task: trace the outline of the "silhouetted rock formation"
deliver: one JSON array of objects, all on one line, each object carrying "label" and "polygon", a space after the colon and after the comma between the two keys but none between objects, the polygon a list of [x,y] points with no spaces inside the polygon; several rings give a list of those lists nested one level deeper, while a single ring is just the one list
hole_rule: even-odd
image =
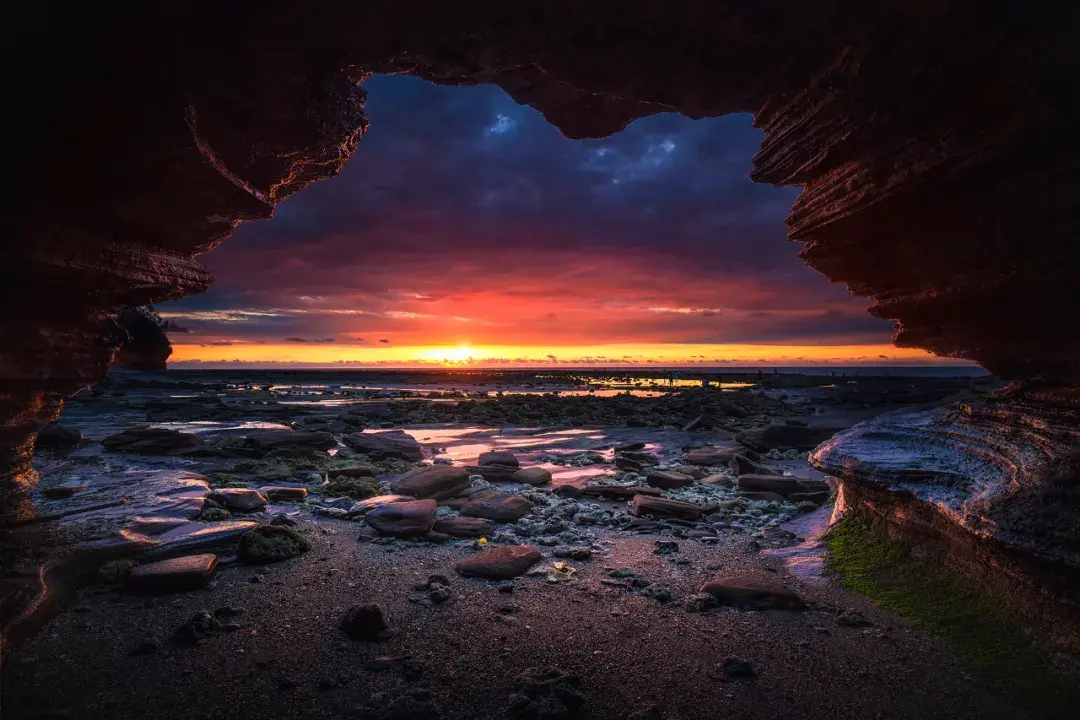
[{"label": "silhouetted rock formation", "polygon": [[316,1],[302,4],[156,3],[137,9],[82,8],[57,14],[49,1],[35,6],[19,40],[35,65],[12,80],[11,100],[35,111],[17,116],[8,173],[16,182],[14,227],[1,255],[0,460],[16,486],[25,477],[35,431],[58,414],[60,399],[103,376],[114,351],[125,339],[111,312],[204,291],[213,278],[193,257],[214,248],[241,222],[269,217],[283,198],[340,170],[368,125],[357,81],[374,72],[405,72],[442,84],[494,83],[540,111],[569,137],[597,137],[615,132],[637,117],[669,110],[700,117],[750,111],[767,135],[750,175],[757,181],[805,187],[787,221],[807,263],[873,301],[872,314],[899,320],[897,343],[976,360],[1003,377],[1075,382],[1080,376],[1080,314],[1071,311],[1076,262],[1078,105],[1066,82],[1080,67],[1074,11],[1063,11],[1052,19],[1013,4],[951,0],[863,3],[800,0],[671,4],[614,2],[452,3],[388,1],[358,4]]},{"label": "silhouetted rock formation", "polygon": [[130,335],[130,339],[121,345],[115,354],[113,362],[114,366],[146,371],[165,371],[167,358],[172,354],[172,347],[165,333],[167,328],[166,321],[162,320],[151,307],[135,307],[122,309],[116,316],[117,323]]}]

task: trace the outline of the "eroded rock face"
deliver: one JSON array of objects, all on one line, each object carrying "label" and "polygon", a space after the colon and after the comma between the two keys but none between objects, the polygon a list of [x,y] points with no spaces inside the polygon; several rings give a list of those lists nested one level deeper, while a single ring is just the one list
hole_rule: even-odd
[{"label": "eroded rock face", "polygon": [[114,366],[146,371],[162,372],[166,370],[166,362],[172,351],[171,343],[165,333],[167,327],[166,322],[159,317],[152,307],[140,306],[121,310],[116,316],[116,320],[120,327],[129,334],[129,339],[118,348],[113,360]]},{"label": "eroded rock face", "polygon": [[405,72],[442,84],[495,83],[573,137],[606,137],[638,117],[669,110],[699,118],[749,110],[766,136],[750,176],[761,182],[804,187],[787,222],[808,264],[873,302],[871,313],[899,321],[897,343],[976,360],[1001,377],[1073,382],[1080,378],[1080,314],[1053,310],[1070,307],[1076,261],[1078,107],[1069,88],[1054,79],[1074,76],[1079,65],[1073,24],[1015,10],[1011,4],[962,1],[849,3],[778,0],[670,5],[602,2],[518,7],[487,0],[466,3],[380,2],[359,7],[324,0],[266,13],[245,3],[192,5],[177,13],[171,3],[50,15],[48,3],[32,8],[26,27],[49,27],[50,53],[34,53],[35,35],[19,37],[36,63],[12,81],[11,96],[36,112],[16,118],[8,173],[18,181],[9,241],[0,252],[0,457],[8,491],[32,481],[28,462],[37,430],[58,415],[61,399],[102,377],[116,350],[129,338],[115,320],[115,311],[203,292],[213,279],[195,258],[226,238],[240,222],[270,217],[283,198],[340,170],[368,125],[357,80],[372,72]]}]

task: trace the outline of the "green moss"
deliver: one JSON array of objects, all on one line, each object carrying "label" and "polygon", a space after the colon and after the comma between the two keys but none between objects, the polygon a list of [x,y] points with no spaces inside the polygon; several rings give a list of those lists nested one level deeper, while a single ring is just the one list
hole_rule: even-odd
[{"label": "green moss", "polygon": [[249,487],[249,482],[232,473],[222,472],[211,472],[206,475],[211,485],[215,487]]},{"label": "green moss", "polygon": [[118,584],[124,581],[131,571],[139,563],[130,559],[120,559],[104,563],[98,570],[98,574],[101,580],[108,584]]},{"label": "green moss", "polygon": [[362,499],[375,496],[379,494],[378,482],[373,478],[338,477],[323,487],[321,491],[328,496],[332,497],[347,496],[356,499]]},{"label": "green moss", "polygon": [[887,538],[883,532],[856,518],[848,518],[835,525],[825,537],[828,568],[844,587],[867,596],[878,606],[896,613],[938,639],[963,662],[995,687],[1003,690],[1022,704],[1052,717],[1080,704],[1080,689],[1075,680],[1053,662],[1054,654],[1022,617],[981,586],[935,561],[913,557],[909,546]]},{"label": "green moss", "polygon": [[237,553],[240,560],[250,564],[261,564],[281,561],[298,556],[310,549],[310,542],[298,532],[288,527],[275,525],[264,525],[252,529],[242,536]]}]

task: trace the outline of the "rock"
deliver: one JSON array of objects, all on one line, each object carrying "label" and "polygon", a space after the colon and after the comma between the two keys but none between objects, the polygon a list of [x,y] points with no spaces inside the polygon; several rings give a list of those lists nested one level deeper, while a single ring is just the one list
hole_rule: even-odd
[{"label": "rock", "polygon": [[360,716],[366,720],[422,720],[442,720],[441,710],[435,702],[429,689],[417,687],[391,699],[384,693],[378,693],[370,697],[375,708],[369,713],[364,713]]},{"label": "rock", "polygon": [[841,613],[834,617],[834,622],[838,625],[849,627],[871,627],[875,624],[867,618],[861,612],[853,610],[849,610]]},{"label": "rock", "polygon": [[552,475],[550,471],[544,468],[537,466],[527,467],[514,472],[510,479],[513,482],[537,486],[546,484],[552,482]]},{"label": "rock", "polygon": [[467,538],[490,537],[494,532],[494,526],[486,520],[476,517],[449,517],[436,519],[433,529],[438,532],[444,533],[452,537]]},{"label": "rock", "polygon": [[127,575],[125,588],[132,591],[153,593],[176,592],[197,589],[205,586],[216,570],[218,563],[217,555],[210,553],[175,558],[134,566]]},{"label": "rock", "polygon": [[734,482],[730,477],[720,474],[708,476],[699,480],[698,483],[702,485],[732,486]]},{"label": "rock", "polygon": [[533,508],[533,503],[524,497],[502,493],[495,493],[488,496],[472,499],[461,508],[461,515],[489,519],[498,522],[512,522],[518,520]]},{"label": "rock", "polygon": [[297,531],[283,525],[262,525],[248,531],[241,537],[237,552],[238,559],[249,564],[261,564],[277,562],[296,557],[308,551],[311,546],[307,538]]},{"label": "rock", "polygon": [[654,583],[645,587],[642,592],[645,596],[660,603],[666,603],[674,601],[677,597],[674,591],[668,585],[661,583]]},{"label": "rock", "polygon": [[740,490],[771,492],[787,497],[793,493],[822,492],[826,493],[826,498],[830,488],[824,481],[815,481],[798,478],[772,475],[748,474],[738,477],[737,485]]},{"label": "rock", "polygon": [[681,474],[686,475],[696,480],[699,480],[706,477],[706,473],[698,467],[687,465],[682,465],[677,467],[676,467],[674,471]]},{"label": "rock", "polygon": [[395,494],[408,495],[422,499],[430,498],[436,500],[448,499],[458,494],[469,486],[469,473],[465,468],[439,465],[435,465],[428,467],[418,468],[394,480],[390,485]]},{"label": "rock", "polygon": [[712,447],[698,448],[688,451],[684,458],[685,462],[692,465],[707,466],[725,466],[730,463],[735,453],[731,450]]},{"label": "rock", "polygon": [[529,669],[515,679],[514,686],[505,715],[507,720],[570,720],[581,717],[581,709],[585,704],[585,697],[579,692],[580,681],[577,676],[553,668],[549,669]]},{"label": "rock", "polygon": [[787,494],[788,500],[797,504],[807,503],[816,506],[828,501],[831,494],[831,491],[809,492],[799,492]]},{"label": "rock", "polygon": [[749,610],[766,610],[770,609],[789,610],[802,610],[805,606],[803,602],[794,592],[776,584],[745,577],[730,576],[710,581],[701,587],[700,592],[711,594],[722,604]]},{"label": "rock", "polygon": [[117,584],[123,582],[128,576],[133,568],[139,564],[133,559],[119,559],[117,560],[109,561],[101,565],[98,570],[98,576],[105,584]]},{"label": "rock", "polygon": [[761,465],[740,454],[734,454],[729,463],[730,469],[737,475],[751,474],[764,475],[779,475],[779,473],[771,469]]},{"label": "rock", "polygon": [[231,517],[231,513],[226,509],[218,507],[206,507],[198,514],[197,519],[206,522],[221,522],[227,520]]},{"label": "rock", "polygon": [[680,548],[677,542],[668,540],[659,540],[654,542],[654,554],[663,556],[668,555],[672,555],[678,553]]},{"label": "rock", "polygon": [[639,495],[660,496],[662,490],[650,486],[634,485],[614,485],[588,484],[583,491],[583,495],[591,497],[604,497],[616,499],[628,499],[633,498]]},{"label": "rock", "polygon": [[685,606],[688,612],[706,612],[720,606],[720,604],[714,596],[708,593],[701,593],[699,592],[686,599]]},{"label": "rock", "polygon": [[726,676],[733,679],[747,679],[752,678],[756,675],[751,664],[747,661],[739,658],[729,657],[724,660],[721,666]]},{"label": "rock", "polygon": [[694,478],[677,472],[667,471],[655,471],[648,474],[646,480],[649,486],[664,489],[675,489],[694,484]]},{"label": "rock", "polygon": [[658,518],[674,518],[695,521],[701,517],[702,511],[700,506],[693,504],[660,497],[654,497],[640,494],[633,497],[633,513],[638,516],[651,515]]},{"label": "rock", "polygon": [[621,455],[616,455],[614,459],[614,463],[617,468],[625,472],[630,472],[639,473],[646,467],[643,464]]},{"label": "rock", "polygon": [[519,467],[519,461],[514,454],[508,451],[490,451],[479,454],[477,465],[482,467],[491,465],[508,466],[516,468]]},{"label": "rock", "polygon": [[718,425],[719,421],[711,415],[707,414],[702,414],[687,422],[681,429],[684,432],[696,430],[705,430],[712,429]]},{"label": "rock", "polygon": [[493,483],[509,482],[515,473],[519,471],[517,466],[491,464],[484,466],[467,466],[467,471],[470,476],[478,475],[488,482]]},{"label": "rock", "polygon": [[381,534],[404,538],[421,536],[429,532],[432,528],[437,510],[437,503],[431,499],[425,499],[382,504],[368,511],[364,516],[367,524]]},{"label": "rock", "polygon": [[838,431],[830,428],[815,428],[804,426],[783,424],[742,431],[736,435],[736,441],[758,452],[764,452],[771,449],[794,449],[804,451],[811,450],[832,437]]},{"label": "rock", "polygon": [[626,451],[618,454],[616,457],[622,457],[644,466],[650,465],[655,466],[660,464],[660,460],[658,456],[652,453],[635,451]]},{"label": "rock", "polygon": [[379,495],[379,484],[374,478],[366,477],[337,476],[321,489],[327,497],[346,497],[354,499],[364,499]]},{"label": "rock", "polygon": [[633,517],[630,522],[622,528],[630,532],[655,532],[659,530],[659,524],[655,521],[639,517]]},{"label": "rock", "polygon": [[615,453],[619,453],[632,452],[644,450],[647,445],[643,442],[628,442],[626,443],[618,444],[613,449]]},{"label": "rock", "polygon": [[56,487],[45,488],[42,493],[46,499],[66,499],[71,497],[78,492],[85,490],[85,486],[79,485],[64,485]]},{"label": "rock", "polygon": [[354,606],[348,610],[341,623],[341,628],[350,639],[361,641],[373,641],[389,639],[391,633],[389,622],[380,605],[373,603]]},{"label": "rock", "polygon": [[343,436],[343,441],[345,445],[376,460],[391,458],[397,458],[410,461],[418,461],[423,459],[423,452],[419,444],[411,435],[399,430],[374,433],[354,433]]},{"label": "rock", "polygon": [[563,483],[554,487],[551,492],[558,497],[563,498],[576,499],[585,496],[585,489],[571,483]]},{"label": "rock", "polygon": [[353,466],[355,467],[333,468],[327,471],[327,478],[332,479],[339,477],[361,478],[366,477],[376,477],[376,472],[374,468],[363,466]]},{"label": "rock", "polygon": [[270,501],[302,501],[306,499],[308,492],[307,488],[297,487],[271,486],[260,487],[259,491]]},{"label": "rock", "polygon": [[541,559],[541,553],[537,549],[526,546],[500,546],[487,549],[460,561],[456,566],[457,572],[466,577],[474,577],[492,580],[507,580],[521,575]]},{"label": "rock", "polygon": [[185,451],[201,446],[203,441],[195,435],[164,428],[130,427],[117,434],[105,438],[102,443],[106,451],[153,455],[161,455]]},{"label": "rock", "polygon": [[417,499],[411,496],[397,495],[378,495],[352,504],[348,509],[348,516],[353,517],[362,516],[376,508],[387,504],[411,501]]},{"label": "rock", "polygon": [[221,488],[209,493],[206,497],[232,511],[245,512],[260,510],[265,507],[267,500],[259,491],[249,488]]},{"label": "rock", "polygon": [[68,452],[78,447],[82,440],[82,433],[78,429],[52,424],[39,431],[35,445],[37,450]]},{"label": "rock", "polygon": [[113,358],[113,366],[148,372],[165,372],[167,358],[172,354],[172,346],[166,334],[167,322],[158,315],[151,306],[136,306],[121,309],[115,316],[115,321],[126,333],[128,337],[117,350]]},{"label": "rock", "polygon": [[[246,438],[248,442],[265,452],[280,450],[290,450],[298,448],[324,451],[336,447],[337,443],[332,433],[321,431],[280,430],[264,430],[248,434]],[[305,457],[311,457],[311,454],[300,454]]]},{"label": "rock", "polygon": [[737,491],[737,496],[750,500],[772,502],[782,502],[786,500],[784,496],[776,493],[763,491],[756,491],[741,490]]},{"label": "rock", "polygon": [[592,559],[592,550],[587,547],[556,547],[552,554],[557,558],[567,559],[579,561],[586,561]]},{"label": "rock", "polygon": [[[288,527],[295,527],[299,525],[298,520],[286,513],[277,513],[269,517],[268,524],[273,525],[278,525]],[[297,511],[295,515],[300,516]]]},{"label": "rock", "polygon": [[195,614],[175,631],[174,638],[178,643],[194,645],[204,641],[221,631],[222,627],[220,622],[213,614],[206,610],[202,610]]}]

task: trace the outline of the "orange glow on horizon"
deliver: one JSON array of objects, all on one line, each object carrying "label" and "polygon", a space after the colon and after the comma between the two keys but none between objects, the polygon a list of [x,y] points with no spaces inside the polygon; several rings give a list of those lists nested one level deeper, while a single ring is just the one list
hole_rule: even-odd
[{"label": "orange glow on horizon", "polygon": [[502,367],[506,366],[529,367],[558,365],[575,366],[629,365],[642,367],[673,365],[702,366],[752,364],[775,365],[844,364],[880,365],[887,364],[971,364],[966,362],[937,357],[918,349],[898,348],[891,345],[862,345],[664,344],[616,344],[549,347],[504,345],[472,346],[466,344],[435,346],[392,346],[377,347],[342,344],[277,344],[236,342],[226,345],[175,344],[169,363],[192,363],[333,364],[388,367],[430,367],[435,366]]}]

